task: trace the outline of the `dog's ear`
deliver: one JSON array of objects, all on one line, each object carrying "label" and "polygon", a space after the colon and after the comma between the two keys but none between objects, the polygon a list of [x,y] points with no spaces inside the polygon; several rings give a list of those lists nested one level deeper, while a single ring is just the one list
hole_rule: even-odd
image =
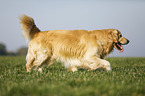
[{"label": "dog's ear", "polygon": [[120,36],[118,36],[120,32],[118,30],[114,29],[112,32],[113,36],[112,36],[114,43],[116,40],[117,42],[119,38],[118,37]]},{"label": "dog's ear", "polygon": [[116,41],[118,38],[118,31],[115,29],[111,30],[109,30],[108,35],[109,42]]}]

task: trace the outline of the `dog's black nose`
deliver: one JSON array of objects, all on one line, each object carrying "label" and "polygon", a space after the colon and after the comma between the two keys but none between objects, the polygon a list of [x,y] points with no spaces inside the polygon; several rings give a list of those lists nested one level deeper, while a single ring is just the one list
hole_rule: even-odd
[{"label": "dog's black nose", "polygon": [[127,40],[127,44],[131,41]]}]

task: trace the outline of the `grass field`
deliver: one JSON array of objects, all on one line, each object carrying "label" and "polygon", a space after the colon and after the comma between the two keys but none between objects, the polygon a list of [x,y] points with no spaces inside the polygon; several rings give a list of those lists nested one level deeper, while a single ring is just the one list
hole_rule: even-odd
[{"label": "grass field", "polygon": [[52,66],[48,67],[44,67],[44,69],[42,73],[37,72],[33,71],[31,73],[27,73],[26,70],[25,66],[26,60],[25,62],[25,57],[0,57],[0,96],[145,96],[145,58],[107,58],[107,60],[111,63],[113,70],[112,72],[106,72],[102,70],[90,71],[84,70],[80,70],[76,72],[67,72],[67,71],[60,63],[56,62]]}]

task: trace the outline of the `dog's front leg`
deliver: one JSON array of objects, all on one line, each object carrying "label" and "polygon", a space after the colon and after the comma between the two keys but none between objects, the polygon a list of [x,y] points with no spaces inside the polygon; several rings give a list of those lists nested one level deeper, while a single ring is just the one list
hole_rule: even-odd
[{"label": "dog's front leg", "polygon": [[111,64],[107,61],[103,59],[101,59],[97,57],[93,57],[91,60],[90,64],[88,65],[90,69],[91,70],[95,70],[99,68],[102,68],[106,70],[107,71],[112,71],[112,69]]}]

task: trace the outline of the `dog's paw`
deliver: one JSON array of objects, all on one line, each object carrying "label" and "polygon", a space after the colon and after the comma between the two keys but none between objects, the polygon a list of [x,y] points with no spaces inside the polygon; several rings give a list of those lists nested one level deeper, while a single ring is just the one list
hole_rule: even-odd
[{"label": "dog's paw", "polygon": [[41,74],[42,72],[42,68],[39,68],[38,70]]},{"label": "dog's paw", "polygon": [[72,71],[73,72],[78,71],[77,67],[72,67],[67,71]]}]

